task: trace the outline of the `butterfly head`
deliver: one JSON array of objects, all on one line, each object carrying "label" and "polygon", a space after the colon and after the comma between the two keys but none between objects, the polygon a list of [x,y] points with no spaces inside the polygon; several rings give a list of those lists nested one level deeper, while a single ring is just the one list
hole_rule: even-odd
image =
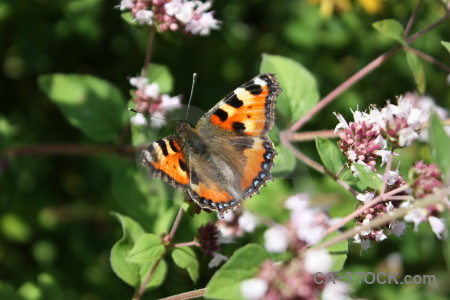
[{"label": "butterfly head", "polygon": [[185,134],[191,130],[192,130],[192,126],[189,122],[182,120],[177,120],[176,123],[176,130],[179,135],[182,136],[187,135]]}]

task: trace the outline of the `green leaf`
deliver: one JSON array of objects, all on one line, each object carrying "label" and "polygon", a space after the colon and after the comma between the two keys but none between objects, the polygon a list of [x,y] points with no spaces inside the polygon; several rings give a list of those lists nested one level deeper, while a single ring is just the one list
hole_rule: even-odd
[{"label": "green leaf", "polygon": [[284,146],[280,144],[280,145],[276,146],[275,148],[278,154],[275,158],[274,163],[274,165],[272,171],[273,176],[279,178],[283,178],[290,174],[294,169],[297,163],[297,160],[294,154],[288,149]]},{"label": "green leaf", "polygon": [[270,256],[265,249],[258,245],[254,244],[249,244],[237,250],[229,260],[216,272],[207,285],[207,290],[205,294],[205,298],[222,299],[243,299],[240,289],[241,281],[254,277],[257,273],[260,267],[265,260],[270,258]]},{"label": "green leaf", "polygon": [[435,113],[431,118],[429,133],[430,136],[429,141],[431,153],[433,159],[439,166],[442,172],[448,176],[450,176],[450,156],[448,152],[450,148],[450,138],[445,131],[438,116]]},{"label": "green leaf", "polygon": [[3,282],[0,281],[0,299],[17,300],[21,299],[20,298],[19,296],[12,287],[9,283]]},{"label": "green leaf", "polygon": [[[333,264],[331,268],[330,272],[337,272],[341,270],[342,270],[346,260],[348,252],[348,240],[344,240],[327,248],[327,250],[331,256],[333,261]],[[324,242],[332,239],[340,235],[340,234],[336,232],[332,232],[325,237],[321,243],[325,243]]]},{"label": "green leaf", "polygon": [[148,68],[148,75],[149,83],[154,83],[154,82],[158,84],[160,90],[160,94],[171,93],[173,89],[173,76],[167,66],[158,64],[151,64]]},{"label": "green leaf", "polygon": [[442,41],[441,40],[441,44],[446,48],[449,53],[450,53],[450,42]]},{"label": "green leaf", "polygon": [[117,213],[112,213],[121,223],[123,231],[123,237],[112,247],[110,260],[112,268],[116,275],[128,284],[136,288],[137,288],[143,283],[154,266],[158,263],[158,265],[153,275],[151,280],[146,287],[146,289],[156,287],[162,284],[167,272],[167,263],[163,260],[157,260],[150,262],[137,264],[127,261],[127,257],[134,245],[145,233],[140,225],[130,218]]},{"label": "green leaf", "polygon": [[140,266],[137,264],[128,262],[126,258],[135,243],[145,232],[140,225],[130,218],[117,213],[112,214],[121,222],[123,233],[123,237],[112,247],[110,260],[114,272],[124,281],[131,286],[138,287],[140,283]]},{"label": "green leaf", "polygon": [[[442,248],[447,267],[447,271],[450,271],[450,238],[448,237],[446,237],[443,242],[443,246]],[[444,219],[446,223],[446,228],[449,228],[450,226],[450,214],[447,209],[444,213]]]},{"label": "green leaf", "polygon": [[358,173],[358,176],[362,183],[366,186],[372,188],[377,191],[380,191],[382,186],[382,181],[374,171],[368,167],[364,165],[356,163],[352,164],[356,169]]},{"label": "green leaf", "polygon": [[198,280],[199,276],[199,264],[196,257],[195,252],[191,248],[187,247],[180,247],[174,249],[171,255],[176,265],[182,268],[187,270],[190,277],[194,283]]},{"label": "green leaf", "polygon": [[116,139],[126,123],[127,113],[124,100],[119,90],[113,85],[99,78],[89,75],[65,74],[53,74],[40,76],[38,82],[40,88],[59,108],[71,124],[79,129],[90,138],[97,141],[111,141]]},{"label": "green leaf", "polygon": [[421,61],[418,56],[410,51],[406,51],[407,62],[412,73],[417,87],[420,93],[424,93],[425,92],[426,84],[426,80],[425,73],[422,62]]},{"label": "green leaf", "polygon": [[40,287],[44,296],[43,299],[53,300],[62,299],[68,299],[67,294],[63,292],[63,291],[54,277],[47,273],[43,273],[39,275],[37,280]]},{"label": "green leaf", "polygon": [[292,122],[298,119],[310,111],[313,106],[319,101],[319,94],[316,81],[313,75],[299,63],[291,59],[280,56],[264,54],[260,68],[260,73],[275,73],[281,86],[282,92],[277,100],[276,109],[285,117],[288,122]]},{"label": "green leaf", "polygon": [[338,146],[333,142],[327,139],[316,136],[316,147],[323,163],[328,170],[335,174],[337,174],[345,163],[345,158]]},{"label": "green leaf", "polygon": [[113,173],[111,186],[113,195],[122,210],[129,216],[140,223],[148,232],[152,232],[158,234],[169,230],[180,204],[179,200],[183,200],[183,194],[175,190],[159,179],[150,179],[147,174],[147,170],[141,169],[142,173],[137,172],[135,163],[131,163],[127,161],[115,159],[113,169]]},{"label": "green leaf", "polygon": [[382,34],[386,36],[399,42],[402,46],[405,42],[402,37],[402,36],[404,29],[402,24],[396,20],[394,19],[384,19],[386,20],[379,21],[372,24],[373,27]]},{"label": "green leaf", "polygon": [[154,234],[149,234],[147,233],[140,236],[129,253],[128,252],[127,261],[137,263],[147,262],[152,261],[158,259],[162,257],[165,251],[165,246],[164,246],[160,237]]}]

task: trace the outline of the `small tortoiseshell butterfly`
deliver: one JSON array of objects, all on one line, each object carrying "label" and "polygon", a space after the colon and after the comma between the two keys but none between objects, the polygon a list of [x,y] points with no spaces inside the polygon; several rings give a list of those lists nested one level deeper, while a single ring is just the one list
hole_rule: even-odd
[{"label": "small tortoiseshell butterfly", "polygon": [[146,166],[151,176],[161,178],[180,190],[188,193],[193,200],[201,207],[217,211],[220,216],[225,212],[238,206],[241,200],[249,198],[257,192],[269,181],[273,180],[271,173],[274,159],[277,154],[272,143],[267,134],[274,124],[275,114],[274,110],[276,99],[281,90],[274,74],[261,74],[237,88],[217,104],[199,120],[195,128],[185,121],[177,121],[177,135],[168,136],[153,143],[141,152],[141,163]]}]

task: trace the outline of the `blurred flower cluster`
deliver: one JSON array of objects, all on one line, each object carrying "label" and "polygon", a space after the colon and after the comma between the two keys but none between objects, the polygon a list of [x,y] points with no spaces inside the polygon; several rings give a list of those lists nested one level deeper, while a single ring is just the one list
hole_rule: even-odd
[{"label": "blurred flower cluster", "polygon": [[[157,83],[148,83],[148,79],[144,77],[131,77],[129,83],[137,89],[133,93],[133,100],[135,103],[135,111],[141,112],[131,118],[131,122],[135,125],[149,125],[156,128],[161,127],[166,124],[165,115],[170,111],[181,107],[181,96],[170,97],[168,94],[160,94],[160,90]],[[148,119],[143,115],[147,113],[151,115],[150,124]]]},{"label": "blurred flower cluster", "polygon": [[[437,111],[441,117],[446,117],[446,112],[443,108],[437,107],[431,98],[410,93],[397,99],[397,105],[389,103],[380,110],[373,106],[366,112],[357,111],[353,112],[354,121],[348,123],[341,114],[336,114],[339,122],[335,129],[339,134],[339,147],[347,158],[347,162],[355,177],[359,175],[354,164],[360,164],[369,167],[384,183],[383,194],[402,187],[401,191],[395,194],[395,200],[381,202],[373,200],[380,196],[377,191],[369,189],[357,196],[363,206],[374,201],[372,205],[355,218],[358,225],[369,225],[372,220],[387,214],[393,214],[397,208],[411,208],[414,202],[433,194],[438,195],[448,203],[449,192],[445,187],[441,174],[437,166],[433,164],[426,164],[422,161],[416,162],[410,170],[408,181],[403,178],[398,169],[394,171],[386,170],[381,173],[381,167],[396,154],[394,150],[409,146],[417,139],[425,140],[429,137],[424,129],[424,124],[428,123],[433,111]],[[356,243],[360,243],[364,249],[370,248],[370,240],[379,242],[385,239],[390,235],[402,236],[407,226],[405,222],[413,222],[416,230],[419,224],[428,221],[436,235],[440,238],[445,228],[443,220],[439,218],[440,212],[444,210],[443,205],[434,205],[426,208],[414,209],[404,217],[404,221],[395,220],[385,225],[360,232],[354,238]]]},{"label": "blurred flower cluster", "polygon": [[310,200],[309,194],[298,194],[287,199],[285,206],[290,212],[290,220],[284,224],[271,224],[264,234],[266,250],[272,253],[290,253],[290,259],[280,262],[276,262],[271,259],[266,260],[260,268],[256,276],[241,283],[241,293],[247,299],[318,299],[321,293],[323,299],[348,299],[349,288],[342,283],[319,284],[318,271],[324,275],[332,270],[333,261],[331,255],[325,250],[311,250],[304,252],[307,246],[315,244],[324,236],[326,229],[330,224],[328,216],[319,209],[309,206]]},{"label": "blurred flower cluster", "polygon": [[155,26],[160,32],[175,31],[180,31],[188,35],[208,35],[212,29],[219,29],[220,21],[214,18],[214,12],[209,10],[212,5],[210,1],[204,2],[195,0],[191,1],[187,0],[121,0],[119,7],[121,11],[131,11],[135,22],[141,25],[148,25]]}]

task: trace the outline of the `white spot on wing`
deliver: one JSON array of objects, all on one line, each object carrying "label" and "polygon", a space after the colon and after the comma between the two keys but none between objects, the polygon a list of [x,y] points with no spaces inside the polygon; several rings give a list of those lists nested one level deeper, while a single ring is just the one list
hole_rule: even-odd
[{"label": "white spot on wing", "polygon": [[263,80],[260,78],[255,78],[254,81],[254,83],[258,85],[263,86],[267,85],[267,83]]},{"label": "white spot on wing", "polygon": [[152,158],[150,152],[146,150],[142,151],[144,152],[145,157],[147,161],[151,162],[152,160]]}]

